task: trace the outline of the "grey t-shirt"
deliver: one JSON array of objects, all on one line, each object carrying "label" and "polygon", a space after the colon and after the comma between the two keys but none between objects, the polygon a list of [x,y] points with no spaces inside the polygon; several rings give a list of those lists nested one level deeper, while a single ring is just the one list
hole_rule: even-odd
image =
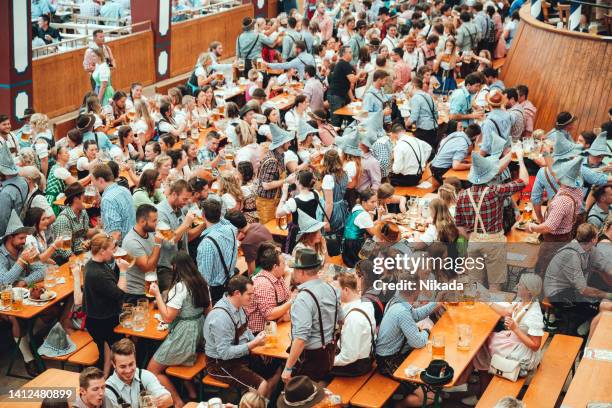
[{"label": "grey t-shirt", "polygon": [[[154,233],[149,233],[146,239],[141,236],[133,229],[128,232],[128,233],[123,240],[122,247],[124,249],[132,256],[136,258],[143,256],[150,256],[153,250],[154,244]],[[142,271],[138,266],[134,265],[127,270],[127,293],[135,295],[140,295],[144,294],[144,282],[145,272],[151,272],[149,271]]]},{"label": "grey t-shirt", "polygon": [[[173,231],[176,231],[182,223],[184,217],[182,211],[176,214],[166,199],[156,206],[158,213],[158,223],[162,222],[170,226]],[[165,240],[162,244],[158,266],[163,267],[170,268],[172,267],[171,262],[178,251],[178,247],[177,243],[172,243]],[[184,233],[182,239],[182,249],[187,251],[187,233]]]}]

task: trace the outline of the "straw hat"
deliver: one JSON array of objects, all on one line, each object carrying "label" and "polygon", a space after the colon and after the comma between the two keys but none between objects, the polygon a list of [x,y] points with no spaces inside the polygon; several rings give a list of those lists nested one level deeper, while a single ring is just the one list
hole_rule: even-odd
[{"label": "straw hat", "polygon": [[468,176],[468,181],[475,185],[485,184],[492,180],[499,172],[499,166],[497,162],[497,158],[487,158],[483,157],[478,153],[472,151],[472,164]]},{"label": "straw hat", "polygon": [[22,222],[15,210],[12,210],[6,229],[4,236],[2,237],[2,241],[3,241],[10,236],[15,235],[22,233],[26,233],[26,234],[30,235],[34,233],[34,228],[30,227],[24,227]]},{"label": "straw hat", "polygon": [[569,160],[560,160],[553,162],[552,169],[558,180],[559,184],[571,187],[583,187],[582,168],[584,157],[579,156]]},{"label": "straw hat", "polygon": [[489,92],[486,96],[486,100],[489,105],[494,108],[497,108],[502,106],[504,97],[501,91],[497,89],[494,89]]},{"label": "straw hat", "polygon": [[605,131],[599,134],[593,142],[590,147],[587,151],[588,154],[592,156],[612,156],[610,149],[607,143],[607,132]]},{"label": "straw hat", "polygon": [[308,122],[302,119],[300,119],[298,123],[298,134],[297,132],[298,141],[301,142],[305,140],[308,135],[318,133],[319,131],[308,123]]},{"label": "straw hat", "polygon": [[298,208],[298,219],[299,231],[296,237],[296,240],[299,241],[303,234],[319,231],[325,227],[326,223],[321,221],[316,220],[302,210]]},{"label": "straw hat", "polygon": [[561,134],[557,134],[554,142],[552,157],[554,161],[561,160],[565,160],[570,159],[582,153],[582,146],[574,143],[568,140]]},{"label": "straw hat", "polygon": [[273,150],[283,145],[288,142],[292,141],[295,137],[295,134],[284,129],[275,124],[270,124],[270,129],[272,137],[272,141],[269,147],[270,150]]},{"label": "straw hat", "polygon": [[70,338],[59,322],[53,326],[53,327],[44,341],[38,350],[38,354],[50,357],[55,357],[64,356],[73,353],[77,348],[74,342]]},{"label": "straw hat", "polygon": [[7,143],[0,144],[0,174],[7,176],[13,176],[18,174],[18,170],[15,164],[12,156],[8,148]]}]

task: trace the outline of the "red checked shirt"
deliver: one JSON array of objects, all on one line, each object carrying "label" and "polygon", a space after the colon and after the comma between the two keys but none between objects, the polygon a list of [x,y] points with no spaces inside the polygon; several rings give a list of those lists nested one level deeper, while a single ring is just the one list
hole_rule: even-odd
[{"label": "red checked shirt", "polygon": [[583,190],[581,187],[575,188],[561,185],[558,191],[548,206],[545,220],[543,224],[551,229],[550,234],[557,235],[566,234],[571,232],[576,216],[581,212],[583,197]]},{"label": "red checked shirt", "polygon": [[248,327],[254,334],[264,330],[266,319],[272,310],[280,304],[284,303],[290,298],[290,291],[286,284],[284,279],[275,277],[272,273],[262,270],[254,279],[254,294],[251,300],[251,304],[245,308],[248,318]]},{"label": "red checked shirt", "polygon": [[469,198],[468,194],[472,194],[474,202],[478,205],[481,196],[485,188],[489,188],[483,200],[480,210],[480,214],[484,225],[485,231],[478,230],[477,232],[481,233],[485,232],[490,234],[497,233],[503,230],[503,204],[505,199],[522,190],[526,185],[521,179],[507,183],[498,185],[475,185],[470,188],[464,190],[459,194],[457,202],[455,220],[457,227],[464,227],[468,233],[473,232],[476,218],[475,210]]}]

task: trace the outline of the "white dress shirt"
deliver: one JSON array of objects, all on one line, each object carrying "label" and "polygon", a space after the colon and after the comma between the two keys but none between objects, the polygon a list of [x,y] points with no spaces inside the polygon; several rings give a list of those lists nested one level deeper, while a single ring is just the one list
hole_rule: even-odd
[{"label": "white dress shirt", "polygon": [[415,137],[410,137],[404,134],[399,139],[394,148],[393,153],[394,158],[393,161],[392,172],[396,174],[409,175],[416,175],[418,171],[420,161],[422,170],[424,171],[427,161],[433,148],[427,143]]},{"label": "white dress shirt", "polygon": [[[369,357],[372,349],[372,342],[376,339],[372,339],[372,332],[376,333],[376,323],[373,306],[371,302],[362,302],[361,298],[343,305],[345,319],[341,330],[340,349],[340,353],[335,356],[334,366],[345,366],[361,359]],[[355,308],[359,308],[368,315],[370,322],[359,312],[348,313]]]}]

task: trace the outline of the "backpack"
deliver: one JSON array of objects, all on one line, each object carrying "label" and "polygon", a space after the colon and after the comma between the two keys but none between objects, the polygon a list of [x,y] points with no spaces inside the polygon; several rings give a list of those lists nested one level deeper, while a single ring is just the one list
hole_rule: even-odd
[{"label": "backpack", "polygon": [[495,24],[493,20],[490,16],[486,15],[486,30],[483,34],[482,38],[478,45],[478,50],[487,49],[492,53],[496,46],[496,29]]}]

